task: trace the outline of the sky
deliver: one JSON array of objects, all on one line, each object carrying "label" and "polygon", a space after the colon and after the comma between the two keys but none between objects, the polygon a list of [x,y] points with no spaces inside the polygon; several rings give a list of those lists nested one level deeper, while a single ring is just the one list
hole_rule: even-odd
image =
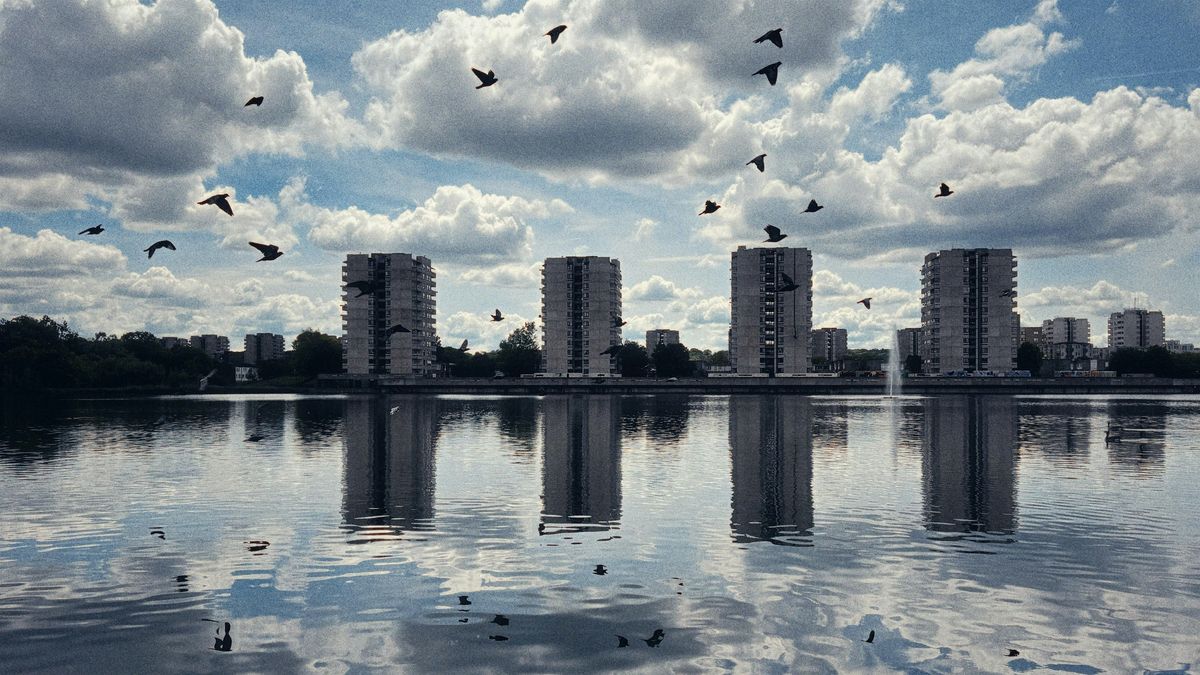
[{"label": "sky", "polygon": [[[437,273],[437,324],[444,343],[491,348],[521,321],[538,319],[541,260],[554,255],[603,255],[622,261],[625,338],[641,340],[650,328],[677,328],[688,347],[726,348],[730,251],[760,244],[770,223],[814,254],[813,325],[846,327],[851,348],[887,346],[893,328],[919,325],[920,261],[932,250],[983,246],[1012,248],[1018,259],[1018,309],[1026,326],[1061,315],[1090,318],[1093,343],[1104,345],[1107,314],[1134,305],[1164,311],[1168,337],[1200,344],[1200,301],[1194,271],[1200,245],[1200,0],[1044,0],[946,3],[917,0],[486,0],[467,4],[429,0],[265,3],[219,0],[0,0],[0,317],[49,314],[84,335],[147,330],[159,335],[226,334],[236,346],[248,331],[295,335],[308,327],[340,335],[341,261],[349,252],[407,252],[430,257]],[[230,193],[235,216],[195,203],[213,193]],[[248,241],[277,243],[285,255],[262,263]],[[471,67],[496,71],[498,84],[479,90]],[[751,72],[781,61],[776,86]],[[142,250],[161,238],[177,245],[148,259]],[[783,49],[753,39],[783,27]],[[558,23],[569,26],[555,45],[542,35]],[[956,191],[949,199],[931,198],[942,180]],[[697,216],[708,198],[723,205],[714,215]],[[509,319],[497,325],[486,316],[499,306]],[[766,152],[764,173],[744,163]],[[814,215],[802,212],[814,197],[826,207]],[[75,233],[98,223],[107,229],[94,237]]]}]

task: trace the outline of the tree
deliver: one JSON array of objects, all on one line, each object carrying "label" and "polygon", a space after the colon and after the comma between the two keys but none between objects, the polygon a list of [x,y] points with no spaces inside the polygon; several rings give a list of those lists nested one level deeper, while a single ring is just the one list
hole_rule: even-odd
[{"label": "tree", "polygon": [[492,377],[498,368],[496,359],[489,353],[481,352],[477,352],[472,354],[460,364],[455,370],[455,375],[465,377]]},{"label": "tree", "polygon": [[645,348],[639,343],[627,340],[617,351],[615,355],[618,370],[623,377],[641,377],[645,376],[650,361]]},{"label": "tree", "polygon": [[659,377],[687,377],[691,375],[693,367],[690,360],[687,348],[680,344],[657,345],[651,358]]},{"label": "tree", "polygon": [[539,372],[541,365],[541,353],[536,334],[536,328],[534,322],[526,322],[511,333],[506,339],[501,341],[495,359],[497,368],[507,375],[519,375]]},{"label": "tree", "polygon": [[1039,347],[1033,343],[1025,342],[1019,346],[1017,353],[1017,370],[1025,370],[1035,375],[1039,373],[1043,360],[1043,355]]},{"label": "tree", "polygon": [[[1128,373],[1145,374],[1150,374],[1161,377],[1167,377],[1174,376],[1176,372],[1176,364],[1172,354],[1162,347],[1151,347],[1147,349],[1119,348],[1109,359],[1109,369],[1114,370],[1123,375]],[[1181,359],[1180,366],[1184,363]]]},{"label": "tree", "polygon": [[306,329],[297,336],[293,342],[294,360],[296,373],[307,378],[313,378],[320,374],[342,373],[342,350],[340,341],[336,337],[320,333],[313,329]]},{"label": "tree", "polygon": [[920,356],[916,354],[910,354],[905,358],[904,368],[905,372],[912,374],[918,374],[922,372],[923,364]]},{"label": "tree", "polygon": [[715,366],[727,366],[731,365],[728,350],[719,350],[713,353],[710,365]]}]

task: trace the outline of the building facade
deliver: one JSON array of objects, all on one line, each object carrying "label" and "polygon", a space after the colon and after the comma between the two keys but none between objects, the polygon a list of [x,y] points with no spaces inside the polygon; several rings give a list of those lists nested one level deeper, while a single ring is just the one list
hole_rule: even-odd
[{"label": "building facade", "polygon": [[1029,343],[1038,347],[1044,354],[1047,350],[1044,333],[1041,326],[1022,326],[1020,329],[1020,343]]},{"label": "building facade", "polygon": [[1110,314],[1108,322],[1108,338],[1110,352],[1122,348],[1146,348],[1154,346],[1165,346],[1165,320],[1161,311],[1133,308]]},{"label": "building facade", "polygon": [[609,375],[616,372],[613,355],[601,353],[613,345],[621,344],[621,330],[619,325],[622,309],[622,286],[620,262],[613,258],[594,256],[570,256],[545,259],[542,272],[542,306],[541,317],[543,334],[542,371],[548,373],[568,373]]},{"label": "building facade", "polygon": [[842,364],[848,349],[847,330],[839,328],[819,328],[811,331],[810,336],[810,355],[814,370],[821,370],[830,372],[842,370]]},{"label": "building facade", "polygon": [[[368,280],[376,285],[375,292],[360,295],[357,289],[345,288],[343,296],[343,364],[346,374],[429,376],[435,372],[436,352],[435,348],[436,276],[429,258],[404,253],[347,254],[342,270],[342,284]],[[409,331],[387,335],[388,328],[400,324]]]},{"label": "building facade", "polygon": [[928,254],[922,267],[922,322],[921,355],[925,372],[935,374],[963,371],[1007,372],[1014,368],[1020,335],[1018,319],[1015,310],[1017,263],[1010,249],[951,249]]},{"label": "building facade", "polygon": [[255,334],[247,334],[244,339],[244,353],[243,362],[247,365],[253,365],[265,361],[278,360],[284,358],[285,348],[285,341],[282,335],[267,333],[259,333]]},{"label": "building facade", "polygon": [[228,337],[211,334],[206,334],[202,335],[189,337],[189,345],[194,348],[202,351],[211,357],[218,358],[225,353],[229,352],[230,344]]},{"label": "building facade", "polygon": [[658,346],[676,344],[680,343],[679,333],[677,330],[665,329],[653,329],[646,332],[646,349],[648,355],[652,355]]},{"label": "building facade", "polygon": [[[788,374],[809,372],[811,365],[809,346],[812,324],[812,253],[806,248],[748,248],[740,246],[731,255],[731,323],[729,351],[734,372],[738,374]],[[783,291],[785,273],[797,286],[795,290]]]},{"label": "building facade", "polygon": [[902,366],[909,356],[915,355],[920,356],[920,340],[921,330],[918,326],[917,328],[905,328],[897,330],[897,339],[898,357]]}]

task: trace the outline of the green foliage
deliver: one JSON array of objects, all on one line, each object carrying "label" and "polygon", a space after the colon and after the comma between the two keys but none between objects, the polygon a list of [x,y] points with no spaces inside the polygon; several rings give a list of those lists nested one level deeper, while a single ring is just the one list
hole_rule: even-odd
[{"label": "green foliage", "polygon": [[650,360],[645,348],[639,342],[627,341],[617,350],[615,357],[618,370],[623,377],[646,377]]},{"label": "green foliage", "polygon": [[462,377],[492,377],[498,369],[498,365],[496,360],[491,354],[483,352],[478,352],[472,354],[456,367],[453,374]]},{"label": "green foliage", "polygon": [[687,348],[681,344],[657,345],[651,358],[658,377],[687,377],[692,375],[693,366],[690,360]]},{"label": "green foliage", "polygon": [[336,337],[320,333],[313,329],[306,329],[297,336],[293,342],[293,356],[296,374],[309,378],[313,378],[320,374],[333,374],[342,372],[342,350],[340,341]]},{"label": "green foliage", "polygon": [[1018,370],[1027,370],[1035,375],[1039,373],[1044,357],[1039,347],[1033,343],[1025,342],[1018,347],[1016,365]]},{"label": "green foliage", "polygon": [[710,365],[715,366],[730,366],[731,364],[728,350],[720,350],[713,352],[710,362]]},{"label": "green foliage", "polygon": [[905,372],[912,374],[920,374],[923,369],[923,364],[920,356],[916,354],[910,354],[905,358],[904,368]]},{"label": "green foliage", "polygon": [[890,356],[887,349],[849,349],[843,359],[843,369],[849,371],[869,371],[885,369]]},{"label": "green foliage", "polygon": [[501,341],[495,359],[497,369],[510,376],[515,376],[538,372],[541,366],[541,352],[537,338],[535,324],[531,322],[526,322],[511,333],[506,339]]}]

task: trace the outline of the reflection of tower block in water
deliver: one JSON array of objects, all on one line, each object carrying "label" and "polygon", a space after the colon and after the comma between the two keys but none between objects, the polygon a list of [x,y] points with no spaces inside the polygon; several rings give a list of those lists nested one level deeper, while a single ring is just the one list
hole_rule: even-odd
[{"label": "reflection of tower block in water", "polygon": [[1015,466],[1018,422],[1015,404],[1010,397],[934,397],[927,401],[924,439],[923,470],[926,527],[929,531],[968,533],[975,532],[1012,533],[1015,521]]},{"label": "reflection of tower block in water", "polygon": [[782,545],[808,545],[814,523],[812,489],[812,423],[811,402],[799,397],[736,396],[731,399],[729,428],[732,471],[732,509],[731,528],[734,541],[740,543],[764,541]]},{"label": "reflection of tower block in water", "polygon": [[408,530],[431,530],[434,514],[435,464],[435,400],[404,396],[400,397],[368,399],[350,399],[346,404],[343,510],[344,521],[368,540],[389,538]]},{"label": "reflection of tower block in water", "polygon": [[621,493],[619,399],[611,396],[575,396],[571,397],[547,397],[543,402],[544,415],[543,506],[541,519],[544,533],[603,531],[618,525],[621,513]]}]

